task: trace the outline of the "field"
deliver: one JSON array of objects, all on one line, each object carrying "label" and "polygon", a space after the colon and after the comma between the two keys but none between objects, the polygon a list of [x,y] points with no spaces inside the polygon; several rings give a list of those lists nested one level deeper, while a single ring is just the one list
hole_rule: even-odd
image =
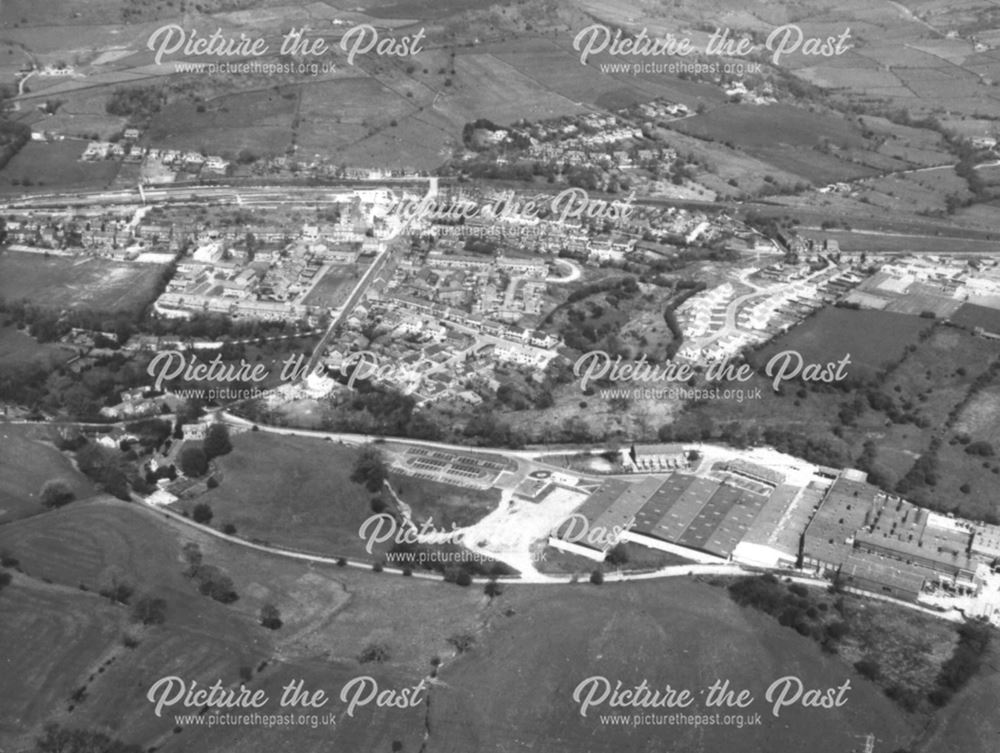
[{"label": "field", "polygon": [[120,165],[116,161],[84,162],[78,160],[87,142],[68,140],[54,143],[28,142],[0,172],[0,194],[13,194],[32,191],[74,190],[97,189],[109,186],[117,174]]},{"label": "field", "polygon": [[585,65],[580,65],[579,52],[572,50],[570,34],[549,39],[528,37],[482,47],[551,91],[573,102],[611,109],[616,109],[660,96],[676,101],[722,103],[725,95],[715,87],[661,74],[646,74],[637,77],[630,72],[613,74],[602,72],[600,66],[607,63],[617,63],[622,61],[604,53],[592,56]]},{"label": "field", "polygon": [[910,690],[922,698],[935,687],[938,669],[953,653],[957,640],[955,625],[927,615],[917,615],[893,605],[862,598],[846,598],[844,616],[851,629],[850,636],[840,644],[840,654],[850,663],[866,658],[879,664],[883,687],[897,685]]},{"label": "field", "polygon": [[1000,310],[971,304],[966,304],[957,309],[949,319],[957,325],[967,329],[973,330],[978,327],[990,333],[1000,332]]},{"label": "field", "polygon": [[837,114],[817,113],[785,105],[754,106],[733,104],[714,108],[703,114],[673,122],[669,128],[705,140],[732,144],[737,148],[779,169],[820,184],[870,175],[870,170],[837,158],[834,151],[828,154],[816,150],[826,143],[839,150],[849,150],[863,147],[865,142],[857,128]]},{"label": "field", "polygon": [[[276,713],[282,685],[301,678],[309,689],[324,689],[332,695],[350,678],[369,673],[384,687],[413,686],[428,669],[430,657],[451,655],[447,637],[459,631],[474,631],[487,602],[480,590],[371,573],[310,566],[283,558],[251,553],[115,500],[76,503],[49,516],[0,526],[0,546],[16,556],[23,571],[3,594],[0,625],[7,640],[0,652],[0,662],[22,671],[5,673],[0,683],[9,710],[15,702],[17,711],[0,716],[0,740],[22,742],[45,721],[103,729],[126,740],[178,752],[193,749],[233,749],[233,739],[244,741],[246,749],[263,752],[294,740],[297,751],[329,750],[332,728],[241,726],[212,731],[189,726],[177,731],[170,712],[158,719],[143,695],[153,682],[169,674],[208,685],[220,678],[225,685],[239,684],[241,677],[270,696],[269,713]],[[343,704],[336,700],[329,709],[339,717],[333,743],[345,750],[384,749],[395,738],[415,745],[423,733],[422,712],[382,711],[370,707],[342,720]],[[116,577],[167,601],[167,619],[164,625],[144,628],[129,624],[127,608],[113,606],[92,592]],[[182,573],[181,545],[197,542],[206,561],[232,576],[240,600],[226,607],[198,594]],[[392,657],[386,664],[361,666],[356,659],[362,649],[376,641],[388,645]],[[280,608],[284,626],[272,633],[257,624],[257,613],[264,602]],[[121,640],[126,633],[139,640],[136,648],[125,648]],[[81,686],[83,701],[68,699]],[[40,615],[49,617],[39,630]]]},{"label": "field", "polygon": [[[827,308],[772,343],[755,357],[762,363],[769,354],[786,349],[800,350],[807,361],[812,358],[837,360],[847,351],[859,368],[848,367],[848,377],[866,380],[857,390],[831,389],[823,384],[803,388],[798,382],[786,383],[783,396],[773,392],[766,377],[757,375],[748,385],[761,387],[762,399],[738,403],[716,399],[689,408],[671,428],[685,436],[705,430],[725,441],[745,441],[749,436],[778,432],[774,440],[788,442],[784,449],[818,463],[835,463],[857,468],[868,441],[874,444],[874,454],[868,458],[875,484],[893,490],[920,456],[928,451],[933,437],[940,438],[934,484],[911,486],[900,492],[915,503],[980,519],[1000,516],[1000,501],[996,481],[1000,466],[993,455],[967,454],[966,445],[976,441],[1000,442],[991,419],[1000,411],[1000,399],[994,386],[987,386],[959,411],[953,426],[948,423],[955,408],[961,406],[974,382],[1000,353],[1000,344],[939,323],[922,339],[917,335],[931,320],[900,314]],[[876,374],[891,362],[892,367],[881,379]]]},{"label": "field", "polygon": [[910,173],[904,176],[889,176],[864,183],[865,189],[861,194],[865,200],[876,206],[892,210],[901,205],[915,210],[943,211],[946,206],[945,197],[951,195],[963,200],[970,197],[966,182],[956,174],[953,169],[946,168],[915,173]]},{"label": "field", "polygon": [[[18,558],[23,571],[1,596],[0,624],[7,640],[0,659],[20,671],[4,673],[0,688],[17,711],[2,718],[4,739],[21,746],[47,721],[105,730],[125,740],[167,751],[242,749],[257,753],[293,745],[296,751],[355,750],[414,749],[423,745],[427,751],[508,750],[513,740],[532,740],[552,751],[668,750],[683,753],[725,749],[740,753],[769,749],[852,750],[853,735],[874,733],[891,749],[908,746],[924,725],[920,718],[907,716],[840,658],[822,653],[812,640],[798,636],[766,615],[734,605],[723,590],[683,578],[670,581],[552,587],[508,585],[497,599],[487,600],[481,589],[301,563],[244,550],[125,503],[99,500],[74,504],[48,516],[0,526],[0,544]],[[215,681],[265,690],[273,714],[283,685],[295,679],[335,697],[325,710],[338,715],[336,727],[185,726],[175,731],[171,710],[158,719],[143,695],[156,680],[170,674],[207,684]],[[632,725],[632,709],[594,708],[583,718],[572,696],[578,683],[596,674],[629,687],[645,679],[654,688],[690,688],[696,695],[693,713],[708,711],[698,691],[721,679],[755,697],[747,713],[761,712],[762,726],[731,727]],[[409,709],[361,708],[350,718],[336,692],[350,679],[368,673],[383,687],[410,687],[426,674],[435,655],[444,661],[428,704]],[[762,696],[769,683],[791,673],[810,687],[835,687],[851,679],[846,705],[837,709],[787,708],[775,720]],[[129,624],[126,608],[113,606],[92,592],[115,576],[168,601],[165,624],[144,628]],[[197,594],[182,573],[181,545],[197,542],[205,560],[232,576],[240,600],[226,607]],[[285,625],[273,633],[256,624],[257,611],[265,602],[279,607]],[[385,643],[391,656],[385,664],[359,665],[355,657],[372,642]],[[996,674],[991,671],[968,687],[967,694],[985,693]],[[627,725],[601,724],[600,713],[629,712]],[[446,640],[457,635],[471,636],[471,649],[460,655]],[[966,715],[959,697],[945,712],[956,725]],[[961,753],[986,753],[989,747],[969,742]],[[134,649],[121,644],[126,633],[139,642]],[[39,630],[38,614],[49,615]]]},{"label": "field", "polygon": [[50,479],[59,479],[67,481],[78,499],[89,497],[95,492],[92,484],[74,468],[68,459],[52,446],[41,440],[47,434],[34,425],[0,424],[0,525],[16,519],[44,512],[39,497],[42,486]]},{"label": "field", "polygon": [[7,250],[0,255],[0,298],[12,301],[25,300],[37,305],[47,305],[57,303],[60,307],[139,312],[152,300],[162,269],[160,265],[144,264],[131,264],[89,257],[63,257]]},{"label": "field", "polygon": [[[0,625],[6,638],[3,653],[5,670],[0,677],[0,692],[5,700],[4,712],[0,717],[0,739],[8,742],[23,730],[22,724],[29,724],[67,709],[70,694],[79,686],[79,678],[84,677],[103,661],[105,653],[113,646],[119,634],[120,611],[94,595],[33,581],[27,578],[18,578],[15,584],[4,591]],[[12,651],[15,639],[18,651]]]},{"label": "field", "polygon": [[847,369],[849,378],[866,380],[890,363],[900,359],[906,346],[916,342],[920,332],[930,326],[927,320],[912,316],[867,310],[859,311],[830,307],[823,309],[768,345],[760,354],[762,361],[771,359],[775,354],[788,350],[798,351],[806,363],[838,361],[849,353],[851,361]]},{"label": "field", "polygon": [[[957,694],[949,705],[938,716],[937,723],[929,734],[925,743],[918,749],[923,753],[963,753],[967,751],[988,750],[995,745],[995,741],[1000,734],[1000,725],[994,712],[996,699],[1000,693],[1000,673],[993,671],[979,678]],[[985,660],[985,666],[996,668],[1000,659],[1000,654],[994,640],[990,651]]]},{"label": "field", "polygon": [[259,154],[282,154],[290,143],[292,123],[300,95],[297,87],[269,87],[262,90],[223,95],[210,100],[200,107],[189,100],[178,100],[169,104],[153,118],[145,137],[151,143],[163,148],[190,150],[206,149],[207,153],[235,155],[240,149],[246,148]]},{"label": "field", "polygon": [[345,301],[359,278],[353,265],[335,265],[326,271],[322,278],[316,284],[305,298],[304,303],[309,306],[320,306],[334,308],[341,306]]},{"label": "field", "polygon": [[477,54],[462,54],[456,60],[456,94],[445,98],[445,112],[459,111],[464,119],[470,121],[482,116],[502,125],[511,123],[523,117],[527,111],[537,120],[584,112],[585,108],[570,99],[554,93],[517,69],[513,64],[491,54]]},{"label": "field", "polygon": [[[555,590],[528,587],[508,590],[499,600],[515,614],[494,620],[469,657],[443,669],[441,687],[435,689],[429,719],[434,751],[515,750],[511,741],[540,741],[546,751],[654,750],[693,753],[722,750],[745,753],[767,750],[851,751],[854,734],[876,733],[888,750],[906,746],[915,731],[913,723],[874,687],[835,657],[821,654],[816,645],[761,614],[733,605],[724,591],[685,579],[596,587],[586,584]],[[750,690],[755,700],[746,711],[763,713],[762,726],[728,727],[653,724],[633,726],[633,713],[669,715],[670,709],[613,708],[607,703],[589,710],[583,718],[572,696],[579,682],[598,675],[629,689],[646,679],[651,688],[691,689],[696,700],[687,713],[709,712],[699,692],[717,680],[729,680],[731,688]],[[769,683],[791,673],[810,686],[832,687],[851,679],[850,699],[842,708],[830,710],[785,709],[776,720],[762,697]],[[626,725],[602,724],[600,714],[626,713]],[[548,671],[526,677],[523,667],[543,667]]]},{"label": "field", "polygon": [[[54,631],[38,631],[38,613],[3,610],[4,634],[18,637],[16,643],[27,671],[11,677],[14,683],[37,682],[37,678],[47,678],[46,693],[31,697],[23,686],[5,695],[8,699],[28,695],[33,701],[31,713],[17,720],[17,727],[25,731],[50,718],[80,725],[84,716],[91,725],[107,725],[112,731],[149,737],[157,727],[166,732],[166,723],[143,711],[142,692],[153,680],[175,671],[193,678],[232,677],[239,666],[269,653],[261,644],[262,636],[250,621],[241,620],[237,613],[198,595],[182,575],[178,537],[144,513],[119,503],[98,500],[74,503],[54,513],[0,526],[0,544],[18,560],[30,590],[50,581],[48,611],[61,614],[63,638],[58,640]],[[130,583],[138,593],[152,593],[166,600],[170,629],[151,629],[134,652],[121,645],[121,637],[128,627],[126,609],[111,605],[93,593],[116,579]],[[86,699],[69,715],[70,693],[84,686]],[[80,658],[64,662],[62,652]],[[132,715],[122,714],[125,707],[132,707]]]},{"label": "field", "polygon": [[[232,523],[243,537],[263,539],[275,544],[330,556],[369,557],[359,533],[360,525],[373,513],[370,503],[371,497],[380,496],[351,481],[350,477],[358,451],[330,441],[249,431],[234,438],[234,452],[220,459],[222,484],[194,501],[207,503],[212,507],[217,524]],[[451,520],[473,523],[494,507],[499,496],[497,492],[479,492],[394,474],[390,480],[400,497],[414,508],[415,517],[433,516],[438,526],[447,526]]]},{"label": "field", "polygon": [[300,124],[298,135],[298,145],[306,154],[323,153],[332,147],[342,149],[361,141],[379,129],[388,128],[391,120],[401,121],[407,126],[405,115],[414,110],[413,103],[373,78],[358,76],[355,71],[351,77],[317,82],[301,88],[302,101],[299,110]]},{"label": "field", "polygon": [[20,330],[14,325],[0,326],[0,363],[5,365],[30,362],[36,359],[53,364],[62,363],[73,357],[77,351],[67,345],[56,343],[39,343],[24,330]]}]

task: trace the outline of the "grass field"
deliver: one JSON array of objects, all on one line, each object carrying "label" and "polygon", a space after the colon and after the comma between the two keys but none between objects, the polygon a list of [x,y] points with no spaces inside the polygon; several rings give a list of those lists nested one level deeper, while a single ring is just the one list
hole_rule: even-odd
[{"label": "grass field", "polygon": [[0,676],[0,691],[5,699],[4,712],[0,717],[0,738],[9,743],[30,725],[55,713],[64,712],[70,702],[69,697],[116,642],[120,629],[120,611],[95,595],[43,583],[21,576],[3,593],[0,626],[5,638],[3,649],[4,672]]},{"label": "grass field", "polygon": [[68,459],[52,446],[42,441],[44,436],[39,427],[30,425],[0,424],[0,525],[19,518],[37,514],[45,511],[40,502],[40,491],[45,482],[51,479],[65,480],[73,490],[79,500],[94,495],[93,484],[75,469]]},{"label": "grass field", "polygon": [[906,315],[867,310],[860,311],[830,307],[823,309],[768,345],[761,353],[761,360],[768,360],[778,353],[788,350],[798,351],[806,362],[821,362],[838,361],[846,354],[850,354],[851,362],[847,368],[848,376],[854,379],[867,379],[890,363],[900,360],[907,345],[915,343],[920,332],[930,326],[928,320]]},{"label": "grass field", "polygon": [[[5,696],[9,699],[27,695],[34,701],[32,713],[18,719],[17,728],[28,731],[46,719],[103,727],[125,737],[147,738],[170,727],[144,709],[143,690],[161,676],[174,673],[211,682],[217,677],[234,677],[238,666],[270,655],[263,629],[256,628],[248,616],[198,595],[181,572],[180,537],[150,516],[126,504],[99,499],[74,503],[54,513],[0,526],[0,545],[17,558],[32,589],[50,581],[50,589],[63,589],[59,597],[51,596],[51,610],[62,613],[61,640],[53,630],[38,631],[38,614],[29,610],[15,614],[4,608],[5,635],[14,636],[24,661],[36,664],[14,679],[14,683],[34,683],[37,677],[49,677],[46,693],[32,697],[23,685]],[[128,627],[128,610],[114,606],[94,593],[114,578],[131,584],[138,594],[149,593],[166,599],[168,624],[141,634],[138,649],[126,649],[119,640]],[[78,687],[86,687],[86,697],[70,715],[69,696]],[[62,662],[63,655],[80,656]]]},{"label": "grass field", "polygon": [[455,64],[455,93],[446,97],[445,111],[459,110],[467,122],[484,117],[502,125],[510,124],[530,112],[533,121],[565,115],[585,112],[585,108],[568,98],[554,93],[517,69],[513,64],[491,54],[481,54],[477,52],[457,56]]},{"label": "grass field", "polygon": [[507,41],[482,47],[551,91],[571,101],[611,109],[619,108],[658,97],[690,103],[702,101],[721,105],[726,96],[714,86],[680,79],[669,75],[659,74],[603,73],[600,68],[602,64],[622,62],[605,52],[593,55],[584,66],[579,63],[579,52],[572,50],[572,37],[568,34],[561,38],[531,38]]},{"label": "grass field", "polygon": [[[98,501],[73,505],[51,515],[0,526],[0,546],[10,546],[25,570],[1,596],[0,625],[12,639],[0,647],[0,660],[19,669],[0,678],[9,713],[3,719],[5,739],[23,747],[45,720],[106,731],[126,741],[169,751],[242,749],[257,753],[292,746],[296,751],[359,750],[423,749],[430,751],[508,750],[512,740],[530,741],[548,751],[666,750],[679,752],[786,750],[850,751],[854,734],[874,733],[891,749],[907,747],[924,722],[905,715],[842,659],[821,653],[816,645],[756,611],[735,606],[723,590],[688,580],[557,587],[509,586],[491,602],[480,589],[345,569],[309,565],[241,549],[126,503]],[[264,710],[275,713],[282,686],[295,679],[335,696],[325,710],[338,714],[336,728],[231,726],[211,729],[189,724],[176,733],[171,712],[158,719],[143,696],[153,681],[170,674],[207,684],[239,685],[241,671],[271,699]],[[751,691],[755,699],[748,712],[761,711],[764,724],[747,728],[602,724],[598,714],[617,712],[606,705],[581,717],[571,695],[578,682],[597,674],[629,687],[645,679],[654,687],[704,689],[719,678]],[[336,693],[350,678],[371,674],[382,688],[412,686],[429,671],[432,657],[443,659],[439,683],[429,689],[430,703],[411,709],[362,707],[349,719]],[[113,572],[128,579],[140,593],[155,593],[168,601],[166,623],[140,630],[127,624],[127,611],[77,587],[81,581],[90,586]],[[851,679],[847,703],[839,710],[788,708],[775,720],[761,695],[773,680],[791,673],[811,687],[834,687]],[[231,575],[240,599],[225,607],[197,594],[182,572],[181,545],[197,542],[206,561]],[[264,602],[278,605],[285,625],[273,633],[256,624],[257,611]],[[388,663],[360,665],[355,657],[372,642],[383,642],[391,652]],[[459,656],[446,639],[462,633],[473,637],[472,649]],[[120,639],[126,630],[139,640],[137,648],[125,649]],[[969,686],[972,693],[993,679],[989,673]],[[961,753],[986,753],[990,747],[969,745]],[[962,714],[959,698],[947,713]],[[82,702],[68,697],[82,687]],[[37,615],[49,615],[40,630]],[[693,708],[706,710],[701,696]]]},{"label": "grass field", "polygon": [[[734,606],[723,590],[680,579],[667,581],[596,587],[586,584],[557,590],[528,587],[505,593],[499,600],[514,615],[494,618],[470,655],[443,669],[442,686],[433,692],[430,722],[434,751],[515,750],[510,741],[529,741],[546,752],[575,751],[648,750],[695,753],[724,750],[739,753],[768,750],[852,751],[852,734],[876,733],[888,750],[906,746],[913,732],[912,722],[874,687],[861,679],[839,659],[821,653],[815,645],[761,614]],[[687,713],[707,712],[701,691],[717,680],[729,680],[733,688],[750,690],[755,699],[747,712],[762,712],[763,725],[744,728],[656,724],[632,726],[633,713],[670,714],[669,709],[612,708],[608,702],[582,717],[572,695],[579,682],[596,675],[630,688],[646,679],[652,688],[690,689],[696,697]],[[839,710],[786,708],[776,720],[762,697],[770,682],[792,673],[809,686],[835,687],[849,678],[852,684],[848,702]],[[600,714],[627,713],[627,725],[602,724]],[[526,674],[524,667],[546,667],[546,672]]]},{"label": "grass field", "polygon": [[153,118],[145,137],[151,143],[162,148],[193,150],[204,149],[210,154],[226,153],[232,155],[245,147],[260,154],[282,154],[291,142],[291,128],[299,96],[298,87],[268,88],[262,90],[228,94],[212,99],[200,107],[189,100],[178,100],[169,104]]},{"label": "grass field", "polygon": [[777,146],[792,147],[813,147],[826,140],[842,148],[861,146],[864,142],[855,126],[839,116],[811,112],[805,109],[782,105],[757,106],[741,105],[726,105],[711,110],[701,115],[676,121],[670,125],[673,129],[702,138],[730,142],[751,150]]},{"label": "grass field", "polygon": [[58,343],[39,343],[24,330],[19,330],[14,325],[0,327],[0,363],[9,364],[30,362],[37,359],[54,364],[64,362],[73,356],[76,352],[74,348]]},{"label": "grass field", "polygon": [[33,253],[8,251],[0,254],[0,297],[9,300],[26,300],[37,305],[48,305],[57,302],[60,307],[139,312],[152,300],[162,270],[162,266],[149,264],[131,264],[89,257],[82,258],[49,256]]},{"label": "grass field", "polygon": [[[189,726],[174,735],[172,714],[158,719],[143,696],[153,681],[172,674],[201,683],[239,684],[242,666],[254,677],[248,684],[265,689],[272,699],[268,711],[276,714],[282,685],[299,678],[311,689],[324,689],[332,695],[349,679],[365,673],[377,677],[382,687],[412,686],[428,671],[432,656],[449,656],[448,635],[475,630],[487,601],[480,589],[329,567],[319,567],[253,552],[214,539],[123,502],[98,501],[74,504],[47,517],[0,525],[0,546],[16,556],[23,570],[1,597],[0,624],[6,639],[0,650],[0,661],[20,671],[5,673],[0,683],[8,707],[18,710],[1,716],[3,742],[24,742],[47,720],[103,730],[129,741],[176,751],[230,749],[237,738],[260,753],[294,741],[297,750],[328,751],[333,729],[237,727],[215,732]],[[423,733],[422,712],[381,711],[369,707],[338,724],[333,743],[345,750],[384,749],[395,738],[415,743]],[[167,600],[167,619],[164,625],[142,629],[128,623],[128,609],[112,606],[93,592],[114,574],[134,586],[137,594],[150,593]],[[182,573],[181,545],[197,542],[206,561],[232,576],[240,600],[226,607],[198,594]],[[383,665],[360,665],[355,658],[373,641],[387,644],[392,658]],[[279,607],[285,625],[274,633],[257,624],[258,611],[265,602]],[[84,686],[84,700],[70,713],[70,693]],[[140,641],[137,648],[126,649],[120,641],[126,630]],[[336,700],[329,709],[341,717],[344,705]],[[42,630],[36,621],[49,615]]]},{"label": "grass field", "polygon": [[234,452],[219,459],[222,481],[219,487],[197,499],[212,506],[217,523],[233,523],[241,535],[320,554],[357,555],[364,551],[357,532],[360,525],[372,512],[368,501],[375,495],[348,480],[357,452],[334,443],[311,439],[251,432],[234,437]]},{"label": "grass field", "polygon": [[[222,475],[222,485],[193,501],[182,503],[190,508],[196,502],[206,502],[212,507],[217,524],[233,523],[241,535],[319,554],[367,557],[363,542],[359,535],[361,524],[373,513],[370,500],[378,495],[391,502],[385,494],[376,495],[349,479],[359,451],[333,442],[250,431],[233,438],[234,452],[219,459]],[[462,524],[475,522],[496,506],[499,491],[479,492],[395,474],[389,479],[397,493],[413,510],[416,518],[433,517],[436,526],[449,526],[452,521]],[[385,544],[376,549],[379,554],[389,546]]]},{"label": "grass field", "polygon": [[304,301],[305,305],[336,308],[342,305],[359,279],[359,275],[354,272],[354,265],[334,265],[324,274],[322,278],[311,290]]},{"label": "grass field", "polygon": [[[298,113],[300,120],[297,137],[299,148],[304,154],[327,153],[331,149],[344,150],[360,142],[383,128],[389,128],[392,120],[403,125],[394,127],[403,131],[411,125],[405,115],[414,110],[413,102],[374,79],[352,75],[351,77],[313,83],[301,88],[302,101]],[[348,160],[348,164],[361,165],[360,161]]]},{"label": "grass field", "polygon": [[86,145],[86,141],[66,141],[52,143],[28,142],[0,172],[0,194],[13,194],[25,192],[47,192],[55,190],[96,189],[110,185],[119,170],[118,161],[83,162],[78,160]]}]

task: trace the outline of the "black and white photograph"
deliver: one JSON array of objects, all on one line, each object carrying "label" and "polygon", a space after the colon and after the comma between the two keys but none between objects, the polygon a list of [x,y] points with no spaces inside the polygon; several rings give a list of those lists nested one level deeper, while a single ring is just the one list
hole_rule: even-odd
[{"label": "black and white photograph", "polygon": [[986,0],[0,0],[0,753],[998,753],[1000,737],[1000,2]]}]

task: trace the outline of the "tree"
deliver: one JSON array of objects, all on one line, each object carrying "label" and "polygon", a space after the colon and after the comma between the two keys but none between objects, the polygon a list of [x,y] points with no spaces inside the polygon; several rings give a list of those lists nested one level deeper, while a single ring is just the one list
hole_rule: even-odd
[{"label": "tree", "polygon": [[75,495],[68,483],[64,480],[54,479],[45,482],[41,491],[41,501],[44,506],[48,508],[56,508],[61,507],[71,502],[75,499]]},{"label": "tree", "polygon": [[617,543],[606,555],[605,560],[608,564],[614,567],[620,567],[629,561],[629,557],[627,547],[622,543]]},{"label": "tree", "polygon": [[204,415],[203,401],[199,398],[190,397],[185,399],[184,403],[178,406],[176,410],[178,422],[182,424],[194,422],[199,418]]},{"label": "tree", "polygon": [[491,601],[496,597],[503,593],[503,588],[496,580],[491,580],[484,585],[484,594],[488,596]]},{"label": "tree", "polygon": [[134,592],[134,587],[114,571],[109,577],[106,585],[99,590],[99,594],[107,599],[114,604],[128,604]]},{"label": "tree", "polygon": [[351,474],[350,479],[353,483],[364,484],[369,491],[378,492],[389,474],[381,452],[375,445],[369,444],[362,448]]},{"label": "tree", "polygon": [[213,512],[210,506],[206,503],[199,503],[192,509],[192,519],[197,523],[208,525],[211,521],[213,517]]},{"label": "tree", "polygon": [[159,625],[166,621],[166,601],[162,598],[145,595],[138,600],[133,607],[132,612],[132,621],[140,623],[144,625]]},{"label": "tree", "polygon": [[465,653],[471,649],[475,643],[475,636],[468,633],[451,635],[446,641],[453,646],[459,654]]},{"label": "tree", "polygon": [[260,621],[263,626],[269,629],[274,630],[279,629],[283,624],[281,618],[279,609],[274,605],[269,603],[262,606],[260,612]]},{"label": "tree", "polygon": [[217,567],[210,565],[199,565],[188,570],[197,582],[199,592],[221,603],[227,604],[236,601],[238,597],[231,579]]},{"label": "tree", "polygon": [[362,664],[371,663],[383,663],[389,660],[390,656],[390,651],[387,645],[382,643],[374,643],[367,645],[358,657],[358,661]]},{"label": "tree", "polygon": [[232,445],[230,440],[228,428],[225,424],[215,423],[210,426],[206,432],[203,446],[205,454],[208,460],[227,454],[232,451]]},{"label": "tree", "polygon": [[182,548],[182,555],[188,566],[184,574],[188,577],[194,577],[202,563],[203,559],[200,547],[195,542],[188,542]]},{"label": "tree", "polygon": [[604,575],[602,571],[596,568],[591,574],[590,578],[590,582],[595,585],[599,585],[603,584],[604,580]]},{"label": "tree", "polygon": [[179,458],[179,466],[184,475],[190,477],[196,477],[204,475],[208,469],[208,459],[204,450],[201,446],[187,445],[181,451]]}]

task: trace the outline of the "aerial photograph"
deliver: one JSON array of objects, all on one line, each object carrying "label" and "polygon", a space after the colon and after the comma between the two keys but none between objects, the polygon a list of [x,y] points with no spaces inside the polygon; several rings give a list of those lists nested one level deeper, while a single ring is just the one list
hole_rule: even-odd
[{"label": "aerial photograph", "polygon": [[0,0],[0,753],[998,753],[1000,749],[1000,1],[978,0]]}]

